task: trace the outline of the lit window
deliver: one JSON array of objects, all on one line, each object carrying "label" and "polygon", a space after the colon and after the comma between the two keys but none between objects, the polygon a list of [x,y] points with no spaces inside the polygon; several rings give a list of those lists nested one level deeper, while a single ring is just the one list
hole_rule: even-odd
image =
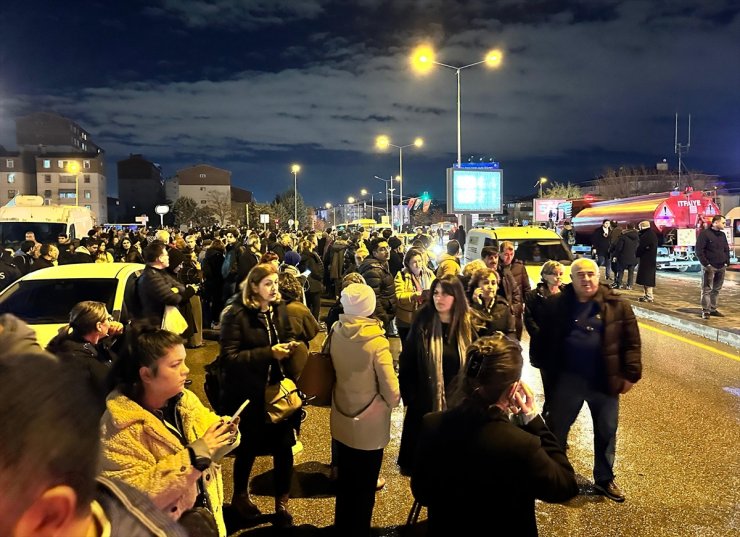
[{"label": "lit window", "polygon": [[16,190],[8,190],[8,198],[10,199],[14,198],[16,194]]},{"label": "lit window", "polygon": [[51,167],[51,161],[46,159],[44,160],[43,161],[43,168],[48,169]]},{"label": "lit window", "polygon": [[84,198],[87,199],[91,199],[91,192],[92,191],[86,190],[84,192]]},{"label": "lit window", "polygon": [[14,183],[15,181],[15,174],[13,173],[9,173],[7,178],[7,182],[10,183]]},{"label": "lit window", "polygon": [[10,159],[8,159],[7,158],[6,163],[7,168],[11,169],[14,168],[14,161]]},{"label": "lit window", "polygon": [[206,174],[205,173],[201,173],[200,175],[199,173],[199,177],[202,178],[206,178]]},{"label": "lit window", "polygon": [[90,183],[90,175],[84,175],[84,183]]},{"label": "lit window", "polygon": [[89,160],[84,160],[83,163],[83,168],[88,169],[89,169],[91,165]]},{"label": "lit window", "polygon": [[62,160],[58,160],[58,167],[63,169],[66,168],[66,161]]},{"label": "lit window", "polygon": [[74,190],[60,190],[59,193],[59,198],[62,199],[75,199],[76,195]]}]

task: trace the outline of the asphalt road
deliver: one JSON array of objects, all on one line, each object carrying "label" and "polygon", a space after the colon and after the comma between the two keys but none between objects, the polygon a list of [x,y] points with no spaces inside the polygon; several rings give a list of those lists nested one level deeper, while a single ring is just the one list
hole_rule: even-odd
[{"label": "asphalt road", "polygon": [[[626,503],[618,504],[600,496],[582,495],[564,505],[537,504],[537,513],[541,536],[719,536],[740,535],[740,419],[740,362],[734,350],[694,337],[699,347],[673,338],[677,333],[657,325],[642,323],[644,378],[621,401],[616,468],[617,480],[627,497]],[[328,479],[329,443],[328,409],[310,407],[301,435],[304,450],[295,457],[296,472],[290,504],[297,526],[289,535],[324,535],[333,518],[334,499]],[[409,534],[398,528],[405,523],[412,501],[407,478],[399,476],[395,464],[400,438],[403,411],[397,409],[393,415],[391,444],[386,448],[381,474],[388,483],[377,495],[373,524],[378,535],[393,536]],[[579,417],[569,437],[569,457],[585,485],[592,475],[592,440],[590,416],[586,408]],[[261,456],[255,466],[251,482],[256,501],[265,514],[273,511],[273,501],[269,495],[271,459]],[[203,366],[216,355],[217,342],[209,341],[206,348],[187,351],[194,391],[202,396]],[[235,536],[277,535],[266,516],[262,525],[242,531],[232,527]],[[527,366],[523,377],[541,395],[541,387],[537,371]],[[227,502],[231,495],[231,459],[225,462],[224,475]],[[399,339],[391,339],[392,349],[398,353]],[[523,345],[526,356],[528,342],[525,338]]]}]

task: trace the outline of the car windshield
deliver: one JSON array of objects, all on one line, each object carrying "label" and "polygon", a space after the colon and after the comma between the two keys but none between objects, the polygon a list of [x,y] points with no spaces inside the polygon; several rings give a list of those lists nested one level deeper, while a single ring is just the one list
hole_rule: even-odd
[{"label": "car windshield", "polygon": [[17,222],[2,222],[0,225],[0,243],[6,244],[12,242],[19,242],[25,240],[26,232],[34,232],[35,239],[39,242],[57,242],[59,234],[67,233],[66,224],[62,223]]},{"label": "car windshield", "polygon": [[115,294],[118,281],[114,279],[67,279],[63,280],[33,280],[19,281],[11,285],[0,297],[0,313],[11,313],[29,324],[64,323],[69,322],[69,314],[73,306],[79,302],[89,300],[105,303],[109,311],[113,311]]},{"label": "car windshield", "polygon": [[[570,265],[573,260],[573,256],[570,251],[566,248],[561,240],[549,239],[530,239],[524,240],[513,241],[515,248],[515,259],[521,261],[526,265],[540,265],[549,260],[554,260],[566,265]],[[486,245],[494,245],[492,239],[486,239]],[[499,245],[501,241],[506,239],[499,238]]]}]

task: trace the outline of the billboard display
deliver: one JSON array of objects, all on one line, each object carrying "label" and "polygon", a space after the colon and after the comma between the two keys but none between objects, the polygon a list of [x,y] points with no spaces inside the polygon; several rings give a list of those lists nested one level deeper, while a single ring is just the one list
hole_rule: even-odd
[{"label": "billboard display", "polygon": [[551,219],[554,221],[558,221],[558,205],[566,201],[565,199],[535,198],[534,201],[534,221],[539,222],[546,222]]},{"label": "billboard display", "polygon": [[500,214],[502,210],[502,192],[503,170],[499,169],[464,169],[448,168],[447,173],[447,200],[448,212],[457,214],[464,213],[485,213]]}]

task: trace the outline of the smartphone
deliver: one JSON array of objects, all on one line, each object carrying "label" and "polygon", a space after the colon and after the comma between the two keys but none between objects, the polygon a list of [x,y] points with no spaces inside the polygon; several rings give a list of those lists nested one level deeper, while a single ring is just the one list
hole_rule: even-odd
[{"label": "smartphone", "polygon": [[250,400],[246,399],[232,416],[229,421],[232,422],[237,418],[250,402]]},{"label": "smartphone", "polygon": [[306,269],[305,271],[301,273],[302,276],[307,277],[311,274],[311,270],[310,269]]}]

